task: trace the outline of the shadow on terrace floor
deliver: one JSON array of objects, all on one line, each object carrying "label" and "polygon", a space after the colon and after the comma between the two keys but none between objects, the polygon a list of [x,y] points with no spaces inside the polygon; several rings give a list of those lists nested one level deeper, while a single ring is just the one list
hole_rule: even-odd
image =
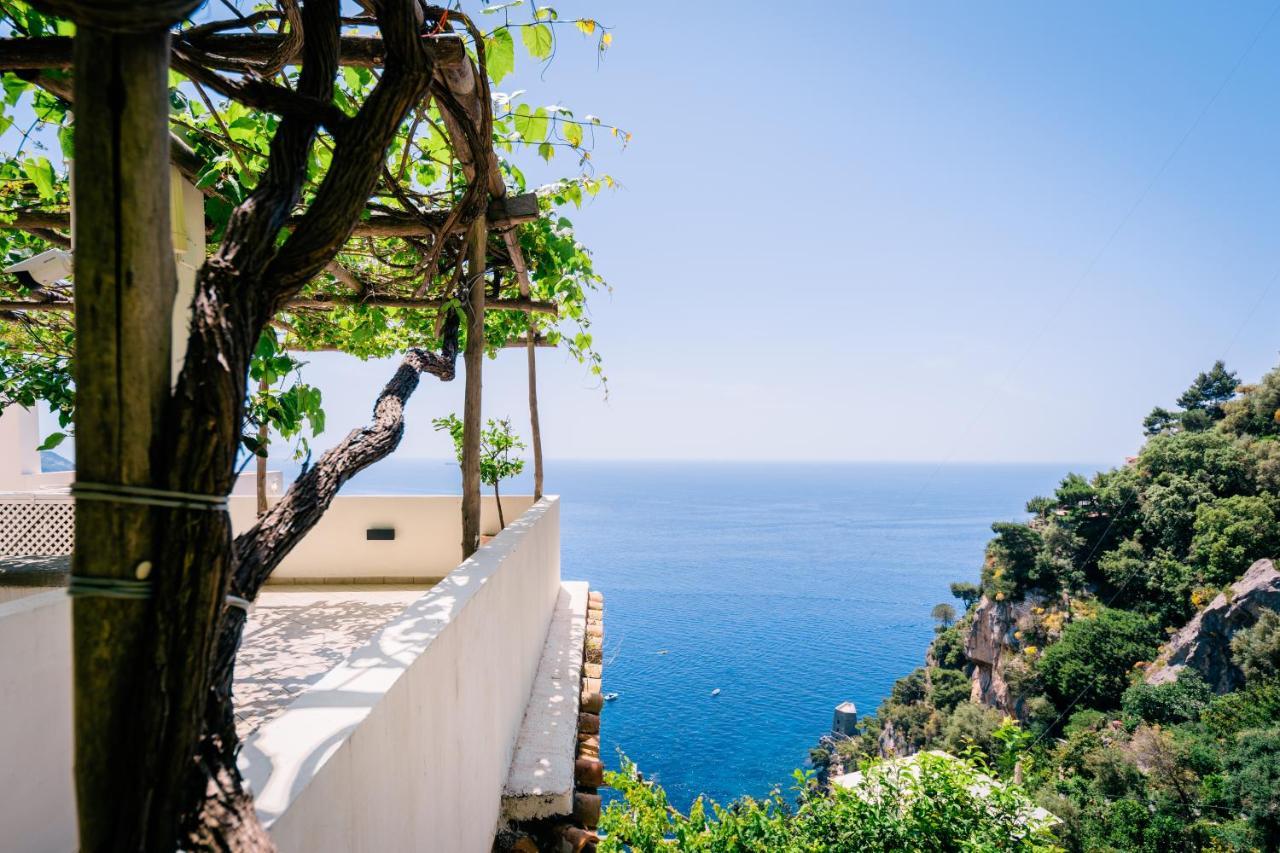
[{"label": "shadow on terrace floor", "polygon": [[234,693],[238,732],[242,740],[285,710],[295,698],[373,637],[378,629],[430,589],[430,585],[398,586],[376,584],[372,585],[303,585],[266,588],[258,597],[257,605],[248,622],[236,665]]}]

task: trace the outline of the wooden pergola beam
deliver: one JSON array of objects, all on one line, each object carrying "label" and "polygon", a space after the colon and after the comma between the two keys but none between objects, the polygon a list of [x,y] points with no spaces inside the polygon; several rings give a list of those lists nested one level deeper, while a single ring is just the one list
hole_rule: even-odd
[{"label": "wooden pergola beam", "polygon": [[[286,37],[275,34],[246,33],[242,34],[210,34],[186,41],[178,34],[173,38],[176,44],[199,52],[201,62],[213,69],[244,72],[246,64],[271,62],[276,58]],[[26,71],[50,69],[71,69],[73,37],[61,36],[0,39],[0,71]],[[339,63],[344,66],[374,68],[383,66],[385,49],[381,38],[376,36],[342,36]],[[431,52],[436,67],[443,68],[460,64],[466,55],[462,39],[452,33],[423,38],[423,42]]]},{"label": "wooden pergola beam", "polygon": [[503,348],[517,349],[526,349],[530,346],[541,348],[555,348],[557,344],[549,342],[543,335],[537,334],[532,339],[528,336],[521,337],[510,340],[503,345]]},{"label": "wooden pergola beam", "polygon": [[[360,305],[375,307],[415,310],[427,310],[438,309],[446,305],[450,300],[442,298],[406,298],[390,296],[375,296],[363,297],[353,295],[326,297],[298,297],[288,300],[282,310],[329,310]],[[558,315],[558,304],[538,301],[527,297],[511,297],[486,300],[486,310],[502,310]],[[55,312],[71,312],[75,310],[75,302],[59,299],[29,300],[0,300],[0,311]]]},{"label": "wooden pergola beam", "polygon": [[[422,237],[431,236],[446,223],[447,214],[433,212],[420,217],[400,214],[374,214],[358,223],[353,231],[354,237]],[[486,218],[492,230],[504,230],[537,219],[539,214],[537,197],[534,193],[491,199]],[[50,211],[28,210],[13,213],[13,221],[9,223],[0,222],[0,228],[14,228],[30,232],[45,231],[67,231],[70,227],[70,211]],[[301,218],[294,217],[285,224],[290,228],[295,227]]]},{"label": "wooden pergola beam", "polygon": [[[409,298],[378,296],[364,298],[343,296],[339,297],[300,297],[289,300],[286,304],[287,309],[305,309],[328,310],[347,306],[364,305],[378,307],[420,310],[439,309],[451,301],[443,298]],[[502,310],[558,315],[558,307],[556,303],[538,301],[527,297],[511,297],[486,300],[486,310]]]}]

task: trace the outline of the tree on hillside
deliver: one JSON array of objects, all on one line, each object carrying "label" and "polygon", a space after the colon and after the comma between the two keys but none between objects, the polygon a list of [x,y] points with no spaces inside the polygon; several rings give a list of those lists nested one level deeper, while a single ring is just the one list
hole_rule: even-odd
[{"label": "tree on hillside", "polygon": [[938,623],[937,630],[942,631],[946,629],[952,625],[956,618],[956,612],[954,607],[946,603],[939,603],[932,608],[931,617]]},{"label": "tree on hillside", "polygon": [[976,584],[968,582],[954,582],[950,584],[950,591],[952,596],[959,599],[963,604],[966,611],[970,608],[981,598],[982,592],[981,587]]},{"label": "tree on hillside", "polygon": [[1013,522],[994,522],[990,528],[997,535],[989,542],[983,573],[983,588],[1001,599],[1022,595],[1027,590],[1040,588],[1043,582],[1051,579],[1042,577],[1038,559],[1043,541],[1040,533],[1025,524]]},{"label": "tree on hillside", "polygon": [[1223,361],[1218,360],[1209,371],[1199,373],[1188,389],[1179,396],[1176,402],[1181,411],[1172,411],[1159,407],[1154,408],[1144,421],[1144,430],[1148,436],[1179,430],[1197,432],[1207,430],[1226,416],[1226,405],[1235,397],[1240,384],[1236,374],[1226,369]]},{"label": "tree on hillside", "polygon": [[1242,385],[1240,398],[1223,405],[1226,413],[1223,423],[1224,428],[1237,435],[1270,436],[1280,434],[1280,366],[1266,373],[1256,385]]}]

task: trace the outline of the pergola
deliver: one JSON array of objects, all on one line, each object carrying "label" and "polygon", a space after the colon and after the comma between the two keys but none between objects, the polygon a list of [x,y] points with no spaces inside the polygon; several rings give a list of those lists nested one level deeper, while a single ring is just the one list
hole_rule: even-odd
[{"label": "pergola", "polygon": [[[345,479],[393,450],[403,431],[403,405],[424,371],[451,380],[459,330],[464,332],[463,554],[479,543],[481,398],[486,312],[521,312],[527,331],[499,343],[526,349],[536,497],[541,497],[543,474],[537,405],[535,348],[546,344],[535,318],[558,315],[558,303],[538,299],[518,231],[539,216],[534,195],[510,195],[493,143],[493,117],[482,35],[464,14],[408,0],[369,0],[358,18],[342,17],[339,0],[281,0],[277,9],[173,30],[199,3],[193,0],[99,3],[82,0],[43,0],[38,7],[76,22],[76,35],[0,39],[0,70],[12,72],[70,103],[75,116],[75,173],[71,207],[23,206],[8,223],[55,246],[71,247],[74,208],[74,285],[34,286],[0,301],[0,321],[47,317],[75,325],[79,509],[74,557],[77,773],[82,849],[171,849],[175,829],[194,846],[235,840],[235,850],[268,846],[237,777],[228,688],[245,614],[226,600],[252,597],[285,553],[314,524]],[[258,331],[361,307],[430,313],[434,352],[412,346],[376,403],[373,422],[325,455],[255,527],[232,543],[222,502],[233,474],[249,359]],[[242,162],[247,155],[228,132],[208,92],[278,118],[254,188],[233,204],[218,245],[193,278],[189,305],[176,277],[169,231],[169,162],[211,198],[221,192],[203,150],[214,144]],[[430,121],[433,103],[463,180],[435,192],[403,177],[418,126]],[[180,73],[217,119],[224,136],[173,125],[169,113],[169,68]],[[334,105],[335,76],[345,67],[370,70],[373,81],[352,111]],[[322,177],[309,178],[308,156],[324,149],[330,162]],[[408,127],[398,175],[386,152]],[[175,309],[190,336],[171,335]]]},{"label": "pergola", "polygon": [[[460,210],[408,205],[396,209],[372,203],[351,230],[349,245],[370,238],[398,238],[422,245],[442,242],[449,236],[464,237],[471,229],[484,228],[486,254],[474,258],[480,270],[510,270],[519,293],[487,296],[482,287],[473,289],[470,315],[480,330],[484,312],[496,310],[558,316],[558,304],[532,299],[529,272],[517,235],[517,227],[540,216],[535,194],[508,195],[494,150],[486,149],[488,198],[483,214],[466,222]],[[284,114],[312,107],[282,90],[270,89],[256,81],[240,82],[216,73],[224,71],[255,75],[291,66],[300,56],[301,42],[291,33],[261,33],[252,29],[287,14],[261,11],[248,16],[191,27],[176,34],[171,49],[172,66],[193,81],[247,105]],[[455,110],[441,110],[446,131],[470,182],[477,176],[463,113],[477,131],[493,119],[486,85],[478,85],[476,64],[467,56],[462,37],[443,31],[422,40],[435,61],[437,98],[453,97]],[[455,294],[428,295],[430,279],[411,289],[392,281],[370,282],[335,258],[318,278],[341,284],[339,292],[299,293],[282,302],[281,313],[324,312],[355,306],[438,312],[453,302]],[[47,36],[21,39],[0,39],[0,69],[29,79],[52,94],[74,103],[72,86],[65,73],[73,68],[73,37]],[[9,221],[2,226],[22,230],[57,246],[71,248],[71,211],[65,208],[21,207],[6,211]],[[543,470],[537,400],[535,347],[552,346],[531,321],[529,333],[502,346],[527,349],[530,417],[536,497],[542,496]],[[73,313],[76,308],[75,287],[31,287],[23,297],[0,298],[0,319],[33,312]],[[381,37],[345,34],[339,39],[339,66],[382,69],[386,55]],[[478,447],[481,360],[467,361],[466,386],[465,441],[470,459]],[[173,164],[189,181],[198,181],[209,165],[172,129],[168,139]],[[478,481],[464,480],[464,550],[473,549],[471,528],[478,526]],[[373,25],[372,16],[346,20],[349,24]],[[295,228],[304,217],[294,214],[284,228]]]}]

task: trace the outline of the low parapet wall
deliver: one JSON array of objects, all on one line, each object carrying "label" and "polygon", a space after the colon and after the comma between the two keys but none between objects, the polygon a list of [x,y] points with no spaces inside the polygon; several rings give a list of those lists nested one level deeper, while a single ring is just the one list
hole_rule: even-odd
[{"label": "low parapet wall", "polygon": [[[461,560],[461,496],[452,495],[410,495],[364,496],[338,496],[317,524],[272,574],[272,581],[322,580],[439,579],[455,569]],[[234,495],[229,500],[234,531],[238,533],[254,524],[256,509],[255,497]],[[534,502],[530,495],[502,496],[503,515],[508,522],[520,517]],[[488,495],[482,499],[481,530],[487,536],[499,532],[495,499]],[[394,539],[370,539],[370,530],[390,531]]]},{"label": "low parapet wall", "polygon": [[[478,851],[490,848],[515,743],[560,585],[559,503],[549,497],[519,516],[498,536],[382,628],[370,640],[248,740],[241,761],[258,796],[258,806],[282,851]],[[0,757],[0,849],[60,853],[75,848],[76,835],[72,764],[71,606],[62,589],[0,604]]]},{"label": "low parapet wall", "polygon": [[557,498],[546,498],[509,524],[508,528],[380,630],[371,642],[334,669],[252,737],[241,752],[241,765],[255,792],[258,810],[281,851],[487,851],[492,843],[513,752],[560,587],[559,506]]},{"label": "low parapet wall", "polygon": [[70,602],[64,590],[59,589],[0,604],[0,727],[0,824],[0,849],[38,853],[63,853],[77,848],[76,816],[72,770],[72,703]]},{"label": "low parapet wall", "polygon": [[[461,560],[461,497],[454,495],[339,496],[333,502],[317,524],[272,573],[272,582],[307,581],[335,582],[439,579],[454,569]],[[0,493],[0,557],[69,556],[74,545],[74,502],[70,494],[53,492]],[[228,498],[234,533],[241,533],[256,521],[256,496],[238,490]],[[493,536],[499,530],[496,500],[490,495],[482,498],[481,532]],[[516,519],[534,503],[530,495],[509,495],[501,499],[506,520]],[[268,497],[273,505],[278,495]]]}]

